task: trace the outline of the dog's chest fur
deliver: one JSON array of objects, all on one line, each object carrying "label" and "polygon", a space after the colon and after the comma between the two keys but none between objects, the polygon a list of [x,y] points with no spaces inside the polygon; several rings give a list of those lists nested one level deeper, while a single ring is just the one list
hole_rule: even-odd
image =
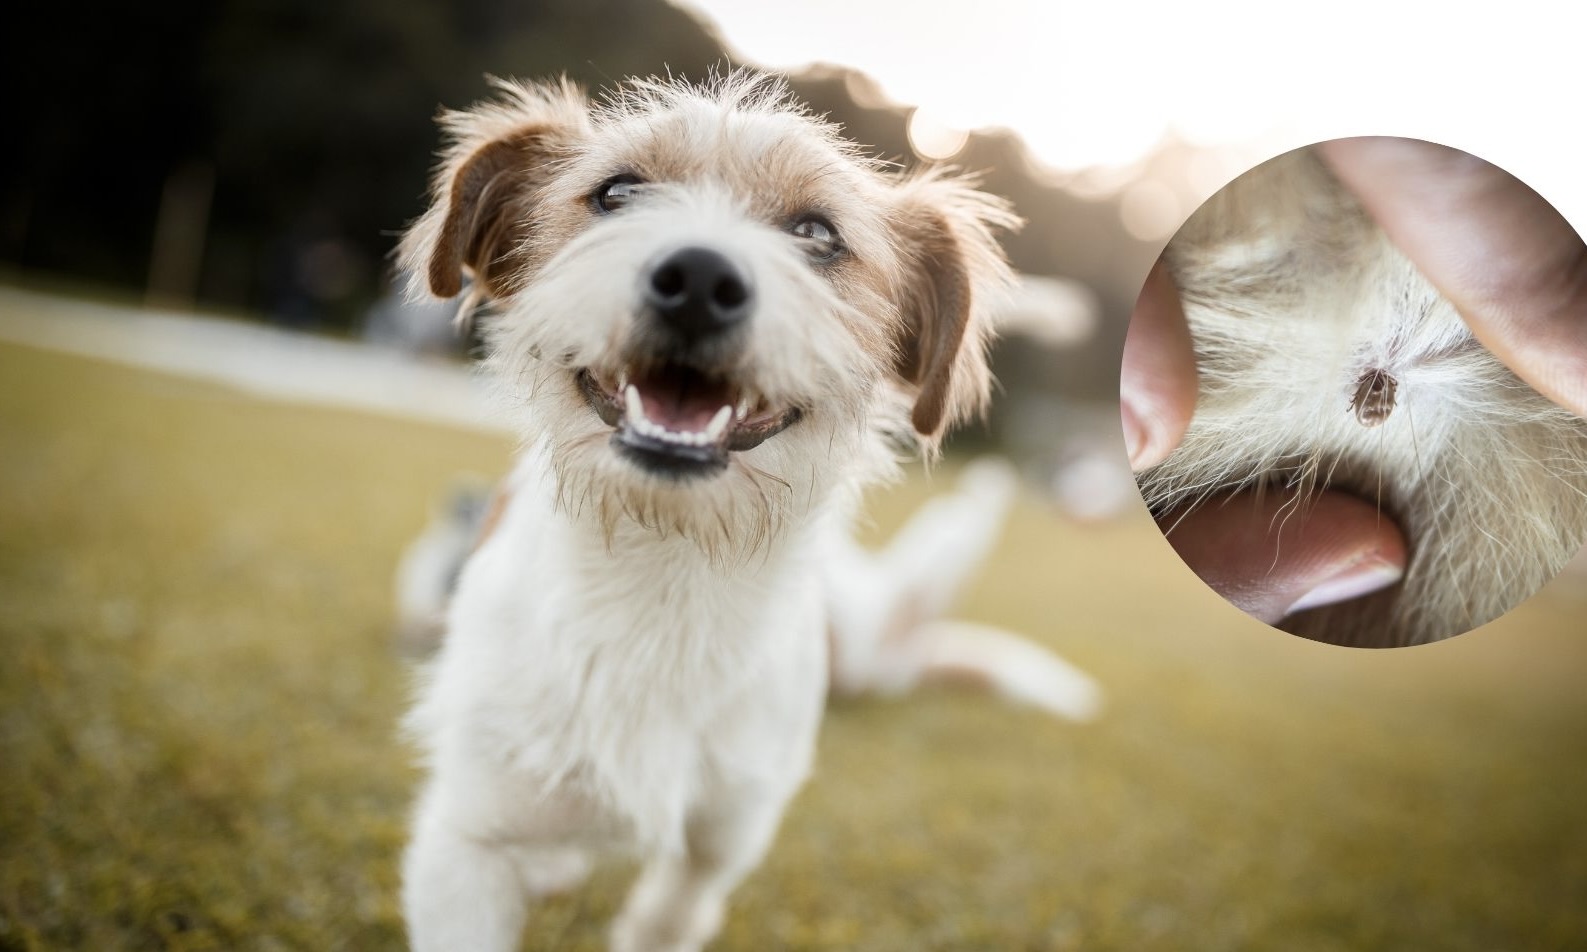
[{"label": "dog's chest fur", "polygon": [[[560,509],[544,454],[529,452],[513,478],[513,501],[498,529],[469,563],[450,612],[452,636],[435,664],[469,668],[466,677],[436,675],[436,685],[470,685],[468,695],[432,690],[410,720],[421,741],[447,730],[522,788],[575,801],[600,815],[591,830],[602,846],[654,846],[678,841],[689,805],[711,798],[713,790],[784,782],[790,757],[808,762],[825,690],[826,645],[818,572],[788,568],[809,558],[805,542],[821,523],[790,531],[786,539],[746,563],[723,564],[686,539],[626,523],[609,537],[594,517]],[[810,729],[789,734],[767,728],[767,724],[806,723]]]}]

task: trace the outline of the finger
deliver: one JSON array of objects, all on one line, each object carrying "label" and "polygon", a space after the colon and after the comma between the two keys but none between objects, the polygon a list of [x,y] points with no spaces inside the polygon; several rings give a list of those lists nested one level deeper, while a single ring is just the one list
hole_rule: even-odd
[{"label": "finger", "polygon": [[1463,152],[1416,140],[1389,138],[1355,138],[1324,143],[1319,147],[1325,160],[1400,249],[1464,317],[1479,340],[1523,380],[1561,406],[1587,417],[1587,247],[1567,221],[1535,191],[1499,168]]},{"label": "finger", "polygon": [[1136,304],[1125,341],[1120,382],[1121,417],[1132,470],[1140,471],[1162,461],[1181,441],[1192,417],[1197,389],[1195,362],[1190,334],[1174,282],[1160,259],[1147,276]]},{"label": "finger", "polygon": [[1407,550],[1402,532],[1370,503],[1344,493],[1324,491],[1299,508],[1292,493],[1271,491],[1261,494],[1246,492],[1202,505],[1186,513],[1171,513],[1160,521],[1169,542],[1184,561],[1209,587],[1240,609],[1271,625],[1292,613],[1352,599],[1389,586],[1403,577]]}]

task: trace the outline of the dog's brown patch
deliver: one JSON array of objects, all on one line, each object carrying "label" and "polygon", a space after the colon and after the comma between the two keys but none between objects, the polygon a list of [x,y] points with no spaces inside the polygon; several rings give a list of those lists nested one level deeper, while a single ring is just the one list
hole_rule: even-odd
[{"label": "dog's brown patch", "polygon": [[509,292],[508,282],[524,268],[517,252],[528,232],[532,209],[527,207],[556,138],[555,131],[545,127],[531,127],[483,146],[465,161],[452,179],[444,221],[428,265],[428,278],[432,292],[446,298],[460,292],[463,266],[468,267],[492,297]]},{"label": "dog's brown patch", "polygon": [[898,373],[920,389],[911,416],[912,426],[923,436],[935,435],[949,413],[955,364],[969,324],[971,297],[970,284],[960,246],[944,216],[934,211],[926,211],[920,214],[916,233],[911,237],[917,249],[917,266],[921,280],[905,311],[905,332],[899,348]]}]

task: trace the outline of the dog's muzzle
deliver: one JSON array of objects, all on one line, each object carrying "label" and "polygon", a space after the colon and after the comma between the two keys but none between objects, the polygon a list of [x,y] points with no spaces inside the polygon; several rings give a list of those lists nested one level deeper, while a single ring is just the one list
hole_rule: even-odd
[{"label": "dog's muzzle", "polygon": [[601,374],[589,367],[578,371],[578,383],[588,402],[604,422],[615,428],[611,442],[624,457],[652,474],[678,479],[712,475],[727,468],[731,453],[752,449],[799,420],[803,412],[796,406],[774,406],[732,375],[754,308],[753,284],[724,254],[705,247],[688,247],[665,255],[650,268],[640,293],[646,314],[635,352],[615,373]]}]

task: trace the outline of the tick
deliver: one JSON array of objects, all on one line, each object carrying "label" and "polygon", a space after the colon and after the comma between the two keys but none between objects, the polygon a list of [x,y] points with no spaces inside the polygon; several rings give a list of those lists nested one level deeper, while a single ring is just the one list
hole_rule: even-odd
[{"label": "tick", "polygon": [[1397,380],[1387,372],[1380,369],[1371,369],[1360,375],[1349,407],[1361,425],[1369,428],[1378,426],[1390,416],[1396,406]]}]

